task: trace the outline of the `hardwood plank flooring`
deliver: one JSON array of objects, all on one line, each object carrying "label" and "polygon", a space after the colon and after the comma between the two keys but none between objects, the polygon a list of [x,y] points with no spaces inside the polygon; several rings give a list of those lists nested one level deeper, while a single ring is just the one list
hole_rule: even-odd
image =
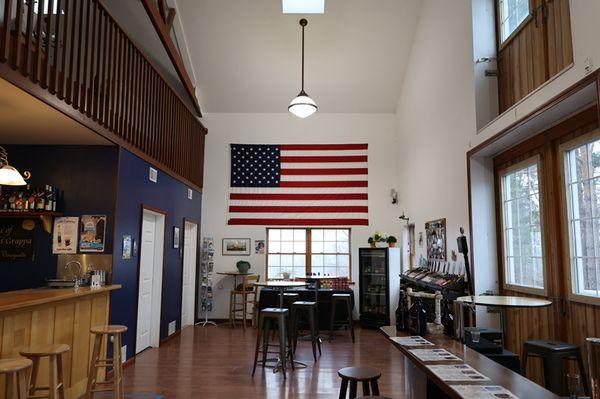
[{"label": "hardwood plank flooring", "polygon": [[186,327],[180,335],[163,344],[159,349],[148,349],[137,356],[135,363],[124,370],[125,395],[135,397],[142,394],[155,393],[168,399],[183,398],[233,398],[237,399],[274,398],[338,398],[340,379],[337,374],[338,369],[348,366],[369,366],[381,371],[380,388],[381,394],[397,399],[404,398],[404,357],[387,340],[381,333],[375,330],[364,330],[357,328],[356,343],[352,344],[348,335],[340,330],[332,343],[324,342],[322,346],[323,353],[316,364],[313,362],[310,342],[299,341],[296,359],[308,364],[307,368],[289,372],[286,382],[280,373],[275,374],[269,369],[258,368],[255,377],[251,376],[255,339],[255,330],[249,329],[244,333],[241,328],[231,329],[224,327],[196,327]]}]

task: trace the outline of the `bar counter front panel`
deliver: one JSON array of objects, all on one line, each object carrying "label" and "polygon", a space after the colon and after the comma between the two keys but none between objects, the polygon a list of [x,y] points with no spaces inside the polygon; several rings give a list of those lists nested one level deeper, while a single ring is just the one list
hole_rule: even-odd
[{"label": "bar counter front panel", "polygon": [[[75,289],[57,289],[39,288],[0,293],[0,358],[20,357],[19,351],[29,345],[54,343],[59,344],[68,344],[71,350],[63,355],[64,382],[66,398],[77,398],[85,393],[89,364],[93,343],[90,331],[91,326],[108,323],[110,299],[110,292],[121,287],[120,285],[110,285],[97,288],[83,287]],[[38,376],[38,385],[48,386],[48,360],[42,360]],[[0,398],[5,399],[4,379],[0,383]],[[105,347],[102,353],[106,353]]]}]

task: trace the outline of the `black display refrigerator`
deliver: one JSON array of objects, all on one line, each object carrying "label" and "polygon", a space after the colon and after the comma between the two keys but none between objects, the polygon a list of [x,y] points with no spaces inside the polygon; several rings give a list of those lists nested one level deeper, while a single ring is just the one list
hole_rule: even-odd
[{"label": "black display refrigerator", "polygon": [[368,328],[377,328],[382,326],[395,324],[395,309],[397,304],[400,287],[400,248],[359,248],[359,306],[361,327]]}]

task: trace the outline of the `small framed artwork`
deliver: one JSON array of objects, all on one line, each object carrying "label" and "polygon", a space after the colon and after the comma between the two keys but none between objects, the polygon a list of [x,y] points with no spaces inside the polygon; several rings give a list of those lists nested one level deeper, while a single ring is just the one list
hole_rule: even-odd
[{"label": "small framed artwork", "polygon": [[178,249],[180,246],[180,228],[178,227],[173,227],[173,248]]},{"label": "small framed artwork", "polygon": [[427,250],[427,260],[440,260],[445,261],[447,258],[446,227],[446,219],[444,218],[431,221],[425,223]]},{"label": "small framed artwork", "polygon": [[130,235],[123,235],[122,252],[122,258],[123,260],[127,260],[131,259],[132,253],[132,236]]},{"label": "small framed artwork", "polygon": [[222,255],[239,255],[246,256],[250,255],[250,248],[251,242],[250,238],[224,238],[222,242]]},{"label": "small framed artwork", "polygon": [[254,241],[255,249],[255,254],[264,254],[266,245],[265,244],[265,240],[256,240]]}]

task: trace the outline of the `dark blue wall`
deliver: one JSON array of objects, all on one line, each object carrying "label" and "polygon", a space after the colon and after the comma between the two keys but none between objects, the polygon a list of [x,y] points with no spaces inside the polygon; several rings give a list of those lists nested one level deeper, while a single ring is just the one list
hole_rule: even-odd
[{"label": "dark blue wall", "polygon": [[[56,146],[24,145],[22,146],[5,146],[9,155],[9,162],[20,171],[30,171],[32,176],[29,182],[33,187],[49,184],[62,190],[58,209],[66,216],[80,216],[84,214],[99,214],[107,216],[105,253],[113,253],[113,225],[115,204],[118,148],[110,146]],[[34,236],[35,256],[34,261],[4,262],[0,264],[0,291],[6,291],[43,286],[47,278],[55,278],[57,256],[52,254],[51,235],[44,231],[38,219]]]},{"label": "dark blue wall", "polygon": [[[153,207],[167,213],[163,276],[163,290],[161,332],[161,339],[167,336],[169,322],[177,320],[177,329],[180,329],[182,261],[180,253],[184,227],[184,217],[199,221],[201,213],[201,194],[194,190],[192,201],[187,198],[187,186],[159,170],[157,183],[150,182],[148,177],[150,164],[125,150],[120,149],[118,193],[116,219],[113,283],[124,285],[122,289],[112,292],[110,323],[126,325],[129,329],[123,338],[123,344],[127,346],[127,358],[133,356],[135,351],[137,312],[137,293],[139,252],[129,260],[123,260],[121,256],[123,235],[130,235],[139,244],[141,225],[141,205]],[[180,227],[180,249],[173,249],[173,226]]]}]

